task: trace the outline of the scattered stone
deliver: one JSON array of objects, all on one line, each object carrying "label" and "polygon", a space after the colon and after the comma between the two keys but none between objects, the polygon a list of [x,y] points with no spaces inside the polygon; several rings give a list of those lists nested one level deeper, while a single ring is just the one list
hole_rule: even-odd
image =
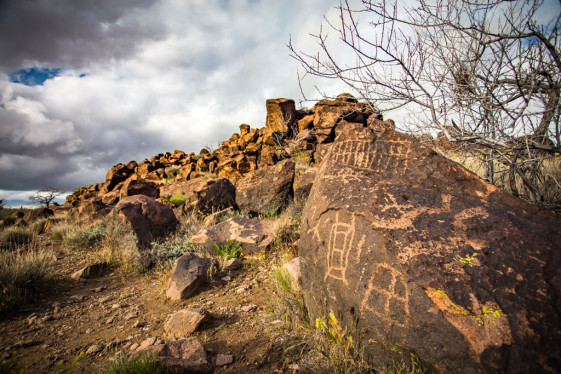
[{"label": "scattered stone", "polygon": [[138,343],[134,343],[129,347],[129,351],[134,352],[138,349],[140,345]]},{"label": "scattered stone", "polygon": [[191,243],[198,245],[201,249],[205,250],[212,254],[216,253],[216,248],[214,244],[225,245],[229,242],[234,243],[241,243],[243,254],[249,254],[256,253],[267,249],[274,239],[274,235],[272,229],[267,223],[257,220],[239,217],[234,217],[228,220],[207,228],[203,228],[201,231],[191,238]]},{"label": "scattered stone", "polygon": [[230,271],[238,269],[242,264],[240,260],[237,258],[234,258],[227,260],[224,266],[224,270],[226,271]]},{"label": "scattered stone", "polygon": [[201,258],[192,253],[186,253],[179,258],[174,265],[167,289],[166,296],[174,300],[179,300],[186,299],[191,296],[206,279],[208,271],[212,266],[217,267],[217,263],[216,260],[209,258]]},{"label": "scattered stone", "polygon": [[104,296],[99,299],[99,303],[103,303],[102,304],[107,302],[113,300],[114,297],[112,296]]},{"label": "scattered stone", "polygon": [[136,311],[132,312],[131,312],[124,317],[125,320],[130,320],[135,318],[138,317],[138,312]]},{"label": "scattered stone", "polygon": [[105,288],[107,287],[97,287],[98,288],[94,288],[92,291],[92,292],[97,293],[99,293],[107,289]]},{"label": "scattered stone", "polygon": [[86,279],[96,277],[100,275],[109,265],[104,262],[99,262],[101,263],[96,263],[86,266],[72,274],[71,278],[75,280]]},{"label": "scattered stone", "polygon": [[138,321],[133,324],[134,329],[135,328],[142,328],[146,326],[147,326],[147,322],[143,321]]},{"label": "scattered stone", "polygon": [[277,325],[282,324],[285,322],[281,320],[275,320],[270,323],[272,325]]},{"label": "scattered stone", "polygon": [[186,337],[194,332],[200,324],[209,319],[210,315],[205,309],[185,309],[177,312],[170,316],[164,326],[164,330],[173,338],[179,338]]},{"label": "scattered stone", "polygon": [[18,342],[13,345],[13,348],[25,348],[34,346],[42,344],[43,342],[39,340],[29,339],[30,340],[26,340],[20,341]]},{"label": "scattered stone", "polygon": [[225,276],[221,278],[222,281],[226,281],[227,282],[231,281],[231,277],[229,276]]},{"label": "scattered stone", "polygon": [[216,360],[215,364],[217,367],[222,366],[224,366],[233,363],[233,355],[225,354],[218,354],[216,358]]},{"label": "scattered stone", "polygon": [[140,344],[135,350],[136,352],[140,352],[143,351],[156,344],[160,341],[159,340],[157,337],[149,337],[140,343]]},{"label": "scattered stone", "polygon": [[103,346],[96,344],[92,345],[86,350],[86,355],[94,355],[103,351]]},{"label": "scattered stone", "polygon": [[257,310],[257,305],[250,304],[252,305],[247,305],[240,308],[241,311],[244,312],[251,312]]},{"label": "scattered stone", "polygon": [[113,310],[122,308],[122,305],[118,303],[114,303],[116,304],[112,304],[111,309],[113,309]]},{"label": "scattered stone", "polygon": [[113,315],[112,317],[111,317],[106,320],[106,324],[112,324],[114,322],[115,318]]},{"label": "scattered stone", "polygon": [[236,293],[240,294],[241,293],[248,291],[251,287],[250,285],[244,285],[240,286],[240,287],[236,289]]}]

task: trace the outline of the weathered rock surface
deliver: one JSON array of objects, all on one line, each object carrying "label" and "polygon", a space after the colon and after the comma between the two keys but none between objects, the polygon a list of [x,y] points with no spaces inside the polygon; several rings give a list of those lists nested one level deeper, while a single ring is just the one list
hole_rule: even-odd
[{"label": "weathered rock surface", "polygon": [[222,210],[235,205],[235,188],[227,178],[212,179],[204,181],[200,178],[189,181],[161,187],[160,190],[162,197],[169,198],[173,196],[180,196],[184,198],[185,202],[182,207],[183,211],[187,212],[194,210],[207,214]]},{"label": "weathered rock surface", "polygon": [[281,98],[279,99],[270,99],[266,101],[267,116],[266,119],[266,127],[274,131],[287,132],[293,128],[297,119],[296,114],[295,104],[293,100]]},{"label": "weathered rock surface", "polygon": [[176,228],[179,223],[172,209],[160,203],[145,195],[136,195],[122,198],[111,213],[112,216],[121,219],[132,228],[138,240],[138,245],[143,246],[149,245],[153,241],[165,235]]},{"label": "weathered rock surface", "polygon": [[288,262],[283,265],[282,268],[289,275],[291,283],[293,288],[297,290],[301,289],[301,279],[300,260],[299,256],[295,258]]},{"label": "weathered rock surface", "polygon": [[123,185],[120,190],[120,199],[123,199],[125,197],[137,195],[144,195],[156,200],[159,196],[159,189],[156,183],[150,181],[139,179],[128,179]]},{"label": "weathered rock surface", "polygon": [[294,197],[295,201],[304,201],[308,198],[316,176],[317,168],[308,168],[303,174],[298,183],[294,189]]},{"label": "weathered rock surface", "polygon": [[173,300],[180,300],[189,298],[193,294],[206,279],[208,271],[212,266],[217,266],[216,261],[210,258],[201,258],[192,253],[186,253],[179,258],[174,265],[168,285],[166,295]]},{"label": "weathered rock surface", "polygon": [[208,361],[206,352],[204,348],[197,338],[193,337],[175,340],[162,344],[157,344],[149,347],[155,355],[164,360],[166,365],[166,370],[172,373],[186,373],[201,374],[212,373],[212,366]]},{"label": "weathered rock surface", "polygon": [[239,217],[234,217],[228,220],[207,228],[203,228],[201,231],[191,238],[191,243],[195,244],[212,254],[216,252],[215,244],[225,244],[230,241],[242,243],[243,253],[249,254],[258,252],[266,249],[274,241],[274,235],[271,227],[264,222],[256,220]]},{"label": "weathered rock surface", "polygon": [[366,348],[369,355],[386,362],[396,357],[386,347],[394,347],[417,353],[422,360],[440,372],[544,372],[561,370],[561,278],[560,267],[561,219],[557,215],[528,204],[497,189],[455,163],[444,158],[410,137],[394,131],[391,123],[371,119],[368,126],[346,126],[330,149],[320,167],[302,216],[302,234],[299,245],[302,270],[302,286],[307,306],[314,317],[332,309],[344,325],[358,319],[358,329],[365,332],[362,341],[372,341]]},{"label": "weathered rock surface", "polygon": [[183,309],[171,315],[164,325],[164,329],[168,335],[173,338],[181,338],[186,337],[193,333],[198,327],[202,323],[209,318],[209,313],[203,309]]},{"label": "weathered rock surface", "polygon": [[288,203],[289,199],[293,194],[292,187],[294,177],[295,163],[289,159],[278,163],[278,164],[254,171],[245,175],[236,185],[236,202],[240,210],[253,213],[264,213],[281,209]]}]

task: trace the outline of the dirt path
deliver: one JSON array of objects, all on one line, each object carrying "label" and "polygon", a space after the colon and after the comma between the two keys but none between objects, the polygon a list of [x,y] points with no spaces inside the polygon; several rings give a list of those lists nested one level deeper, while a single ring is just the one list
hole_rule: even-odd
[{"label": "dirt path", "polygon": [[[133,347],[151,336],[166,341],[163,326],[168,316],[183,308],[203,308],[211,313],[212,319],[200,326],[195,334],[206,349],[209,360],[213,365],[218,354],[230,354],[234,356],[234,363],[214,369],[216,373],[256,373],[281,372],[283,348],[279,340],[275,338],[267,311],[268,284],[267,269],[261,260],[245,260],[242,268],[216,277],[206,282],[196,295],[185,301],[173,302],[165,297],[165,274],[161,271],[154,271],[143,274],[123,274],[117,269],[110,269],[98,278],[77,282],[70,279],[69,274],[80,267],[79,262],[86,262],[84,253],[63,254],[56,245],[52,248],[58,255],[56,270],[61,279],[57,281],[49,292],[42,294],[40,299],[0,322],[0,352],[3,360],[11,360],[28,373],[41,373],[58,372],[57,362],[63,361],[65,367],[81,353],[91,351],[85,355],[75,373],[95,373],[118,354],[130,354]],[[231,279],[220,279],[226,275]]]}]

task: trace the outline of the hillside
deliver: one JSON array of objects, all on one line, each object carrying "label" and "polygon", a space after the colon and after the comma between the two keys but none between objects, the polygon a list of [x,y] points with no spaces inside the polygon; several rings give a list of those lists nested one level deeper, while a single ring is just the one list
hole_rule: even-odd
[{"label": "hillside", "polygon": [[104,182],[77,189],[62,206],[23,217],[2,231],[3,270],[23,263],[24,282],[6,270],[0,279],[4,288],[0,305],[5,313],[2,368],[32,372],[55,372],[65,369],[88,373],[150,353],[171,371],[252,373],[275,372],[478,372],[561,371],[561,280],[559,273],[560,216],[507,194],[412,137],[395,131],[394,123],[346,93],[333,100],[321,100],[310,110],[296,110],[293,100],[268,99],[266,126],[256,130],[245,124],[216,150],[202,149],[199,154],[176,151],[111,167]]}]

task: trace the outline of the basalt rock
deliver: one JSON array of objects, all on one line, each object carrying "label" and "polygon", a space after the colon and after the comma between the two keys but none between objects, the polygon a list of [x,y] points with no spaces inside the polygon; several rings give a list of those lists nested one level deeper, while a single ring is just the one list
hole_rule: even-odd
[{"label": "basalt rock", "polygon": [[312,319],[332,310],[342,326],[358,321],[367,357],[376,357],[377,362],[401,359],[395,351],[415,352],[428,367],[437,372],[489,373],[554,372],[561,370],[561,296],[560,217],[505,193],[410,137],[394,131],[392,122],[370,119],[367,127],[360,125],[345,126],[322,162],[303,213],[299,252],[301,260],[303,294]]},{"label": "basalt rock", "polygon": [[288,203],[289,199],[293,194],[292,186],[294,178],[295,163],[291,160],[285,160],[275,165],[254,171],[245,175],[236,185],[236,202],[240,210],[253,213],[265,213],[281,209]]},{"label": "basalt rock", "polygon": [[189,298],[199,287],[206,279],[207,273],[211,267],[217,267],[217,261],[210,258],[203,258],[199,257],[194,254],[189,252],[179,257],[174,265],[168,285],[166,295],[173,300],[181,300]]},{"label": "basalt rock", "polygon": [[173,196],[180,196],[186,200],[181,209],[185,212],[189,212],[193,210],[208,214],[228,208],[235,205],[235,188],[227,178],[222,178],[205,180],[199,178],[189,181],[161,187],[160,192],[161,196],[168,199]]},{"label": "basalt rock", "polygon": [[120,199],[123,199],[124,197],[138,195],[144,195],[156,200],[159,196],[159,189],[156,183],[140,179],[128,179],[120,189]]},{"label": "basalt rock", "polygon": [[285,132],[293,131],[294,125],[297,119],[297,114],[294,101],[290,99],[278,98],[280,99],[270,99],[266,101],[267,114],[266,123],[266,127],[275,132]]},{"label": "basalt rock", "polygon": [[155,240],[162,237],[175,229],[179,223],[172,209],[160,203],[145,195],[136,195],[122,198],[111,213],[111,215],[124,221],[127,225],[131,227],[138,240],[139,246],[146,246]]}]

